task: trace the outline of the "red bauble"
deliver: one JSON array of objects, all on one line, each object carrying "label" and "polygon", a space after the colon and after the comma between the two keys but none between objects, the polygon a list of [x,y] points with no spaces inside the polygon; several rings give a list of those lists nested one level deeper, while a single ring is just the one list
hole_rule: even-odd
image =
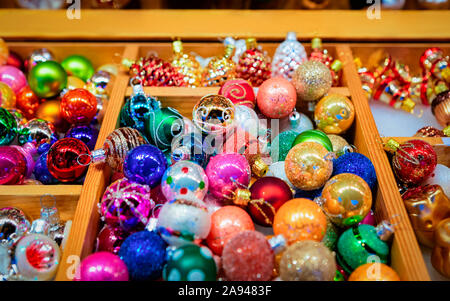
[{"label": "red bauble", "polygon": [[16,106],[24,115],[27,119],[31,119],[34,118],[41,102],[41,99],[33,92],[29,86],[24,86],[18,93],[16,99]]},{"label": "red bauble", "polygon": [[48,152],[47,159],[47,167],[52,176],[62,182],[72,182],[83,176],[87,169],[87,166],[90,162],[90,150],[82,141],[74,138],[62,138],[53,144]]},{"label": "red bauble", "polygon": [[437,162],[437,156],[432,146],[428,143],[422,140],[413,139],[415,140],[410,140],[400,145],[396,151],[392,160],[394,172],[399,180],[407,184],[419,184],[430,176],[436,168]]},{"label": "red bauble", "polygon": [[276,212],[284,203],[293,198],[293,194],[288,184],[279,178],[273,177],[263,177],[256,180],[250,188],[251,196],[252,201],[248,205],[247,209],[254,221],[258,224],[264,226],[272,226],[274,217]]},{"label": "red bauble", "polygon": [[20,56],[16,53],[12,51],[10,51],[9,54],[6,64],[12,66],[13,66],[23,71],[24,68],[23,61]]},{"label": "red bauble", "polygon": [[254,225],[251,218],[246,211],[236,206],[224,206],[215,211],[211,216],[211,227],[210,232],[206,240],[208,246],[216,255],[222,255],[223,248],[228,241],[235,235],[240,232],[248,230],[255,230]]},{"label": "red bauble", "polygon": [[255,47],[248,49],[244,52],[240,58],[236,69],[238,78],[241,78],[249,81],[253,86],[258,87],[266,80],[270,78],[271,74],[271,68],[270,57],[266,56],[263,52]]},{"label": "red bauble", "polygon": [[240,79],[235,79],[233,80],[228,80],[220,89],[218,93],[223,96],[229,99],[236,105],[244,105],[254,109],[256,99],[253,88],[250,83],[246,80]]},{"label": "red bauble", "polygon": [[279,77],[271,78],[263,82],[258,91],[257,96],[257,105],[260,111],[266,116],[270,118],[278,118],[276,119],[287,117],[292,112],[295,107],[297,99],[297,95],[295,87],[286,79]]},{"label": "red bauble", "polygon": [[106,251],[117,255],[120,249],[120,247],[124,240],[128,237],[130,233],[128,233],[120,228],[121,227],[112,228],[107,225],[105,225],[98,235],[96,242],[96,252]]},{"label": "red bauble", "polygon": [[67,121],[72,124],[88,123],[94,118],[97,112],[97,99],[92,93],[85,89],[81,88],[77,88],[66,92],[63,97],[60,104],[61,108],[60,112],[62,117]]},{"label": "red bauble", "polygon": [[188,86],[184,80],[184,75],[179,72],[171,63],[163,61],[162,59],[152,55],[141,58],[135,63],[131,65],[130,70],[131,75],[139,77],[142,81],[143,86]]}]

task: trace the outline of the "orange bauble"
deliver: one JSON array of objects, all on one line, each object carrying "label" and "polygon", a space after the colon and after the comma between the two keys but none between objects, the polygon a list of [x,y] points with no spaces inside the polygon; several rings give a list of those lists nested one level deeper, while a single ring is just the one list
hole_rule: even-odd
[{"label": "orange bauble", "polygon": [[31,119],[35,117],[37,111],[40,104],[41,100],[31,89],[29,86],[24,86],[17,94],[16,101],[16,105],[17,109],[21,110],[21,111],[27,119]]},{"label": "orange bauble", "polygon": [[92,93],[85,89],[81,88],[75,88],[77,89],[70,90],[64,95],[61,101],[61,116],[67,121],[72,124],[88,123],[94,118],[97,112],[97,99]]},{"label": "orange bauble", "polygon": [[392,268],[385,264],[381,263],[368,263],[360,266],[352,272],[347,281],[400,281],[400,278],[396,272]]},{"label": "orange bauble", "polygon": [[282,235],[287,241],[289,245],[298,241],[307,240],[321,241],[326,233],[327,225],[327,220],[325,215],[320,206],[308,199],[301,198],[297,198],[289,201],[282,205],[278,210],[274,218],[273,229],[275,235]]}]

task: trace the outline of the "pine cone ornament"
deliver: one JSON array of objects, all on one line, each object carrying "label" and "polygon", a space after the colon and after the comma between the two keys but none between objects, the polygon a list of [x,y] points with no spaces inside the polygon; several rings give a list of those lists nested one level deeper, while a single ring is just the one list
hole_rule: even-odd
[{"label": "pine cone ornament", "polygon": [[227,81],[236,78],[236,65],[232,59],[234,49],[234,45],[230,44],[226,46],[223,56],[214,57],[208,64],[204,71],[202,75],[202,86],[210,87],[217,86],[221,86]]},{"label": "pine cone ornament", "polygon": [[255,38],[250,38],[246,40],[247,45],[247,49],[241,57],[237,66],[237,77],[247,80],[255,87],[259,86],[266,80],[270,78],[271,74],[271,66],[270,57],[265,55],[261,50],[257,49],[257,44]]},{"label": "pine cone ornament", "polygon": [[193,56],[183,52],[183,47],[182,42],[178,40],[173,42],[173,52],[174,54],[172,60],[172,66],[178,68],[179,72],[184,75],[184,81],[191,87],[195,87],[200,86],[201,82],[202,69],[198,61]]},{"label": "pine cone ornament", "polygon": [[143,86],[188,86],[184,80],[184,75],[179,72],[172,64],[161,59],[153,55],[145,57],[141,57],[137,62],[131,64],[130,69],[130,74],[139,78],[142,82]]},{"label": "pine cone ornament", "polygon": [[305,50],[303,46],[297,39],[295,32],[289,32],[287,35],[286,40],[279,45],[274,55],[272,65],[272,77],[282,76],[286,79],[291,80],[294,72],[297,67],[303,62],[307,60],[307,55]]}]

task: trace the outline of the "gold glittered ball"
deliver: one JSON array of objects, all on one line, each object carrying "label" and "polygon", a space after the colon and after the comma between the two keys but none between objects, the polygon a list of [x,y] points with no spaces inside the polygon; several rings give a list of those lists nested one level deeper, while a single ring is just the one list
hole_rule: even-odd
[{"label": "gold glittered ball", "polygon": [[345,148],[350,147],[349,143],[342,137],[338,135],[333,134],[329,134],[327,135],[331,142],[332,143],[333,151],[334,152],[338,154],[343,153],[345,150]]},{"label": "gold glittered ball", "polygon": [[319,99],[324,96],[328,92],[332,85],[332,76],[330,71],[328,67],[324,64],[318,61],[306,61],[298,66],[294,73],[292,81],[295,87],[300,100],[305,101],[315,101]]},{"label": "gold glittered ball", "polygon": [[349,129],[353,122],[355,117],[355,109],[351,101],[344,95],[334,93],[323,97],[317,104],[315,108],[314,117],[317,127],[327,134],[342,134],[348,129]]}]

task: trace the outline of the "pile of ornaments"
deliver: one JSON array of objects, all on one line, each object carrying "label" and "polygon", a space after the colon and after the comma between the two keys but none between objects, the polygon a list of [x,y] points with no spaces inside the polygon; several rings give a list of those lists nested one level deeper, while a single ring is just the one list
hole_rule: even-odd
[{"label": "pile of ornaments", "polygon": [[[263,82],[271,77],[282,77],[291,81],[295,71],[300,64],[309,60],[303,45],[298,41],[295,32],[289,32],[285,41],[280,44],[276,50],[273,59],[259,46],[254,38],[249,38],[245,40],[235,40],[229,36],[224,42],[225,48],[223,54],[209,58],[204,58],[184,52],[182,42],[178,40],[173,42],[173,55],[171,59],[166,61],[153,54],[141,58],[134,62],[124,59],[124,65],[129,68],[130,74],[140,78],[144,86],[175,86],[206,87],[221,86],[227,81],[234,79],[240,79],[248,81],[254,87],[259,87]],[[331,56],[327,49],[323,48],[320,38],[314,38],[312,42],[312,50],[309,59],[323,63],[331,71],[333,86],[338,86],[340,82],[342,63]]]},{"label": "pile of ornaments", "polygon": [[83,176],[89,159],[89,152],[94,148],[113,80],[117,72],[117,66],[108,64],[102,66],[95,70],[90,60],[82,55],[71,55],[58,62],[51,50],[44,48],[33,50],[24,61],[16,52],[9,50],[5,42],[0,38],[0,181],[0,185],[41,184],[50,184],[75,182]]}]

